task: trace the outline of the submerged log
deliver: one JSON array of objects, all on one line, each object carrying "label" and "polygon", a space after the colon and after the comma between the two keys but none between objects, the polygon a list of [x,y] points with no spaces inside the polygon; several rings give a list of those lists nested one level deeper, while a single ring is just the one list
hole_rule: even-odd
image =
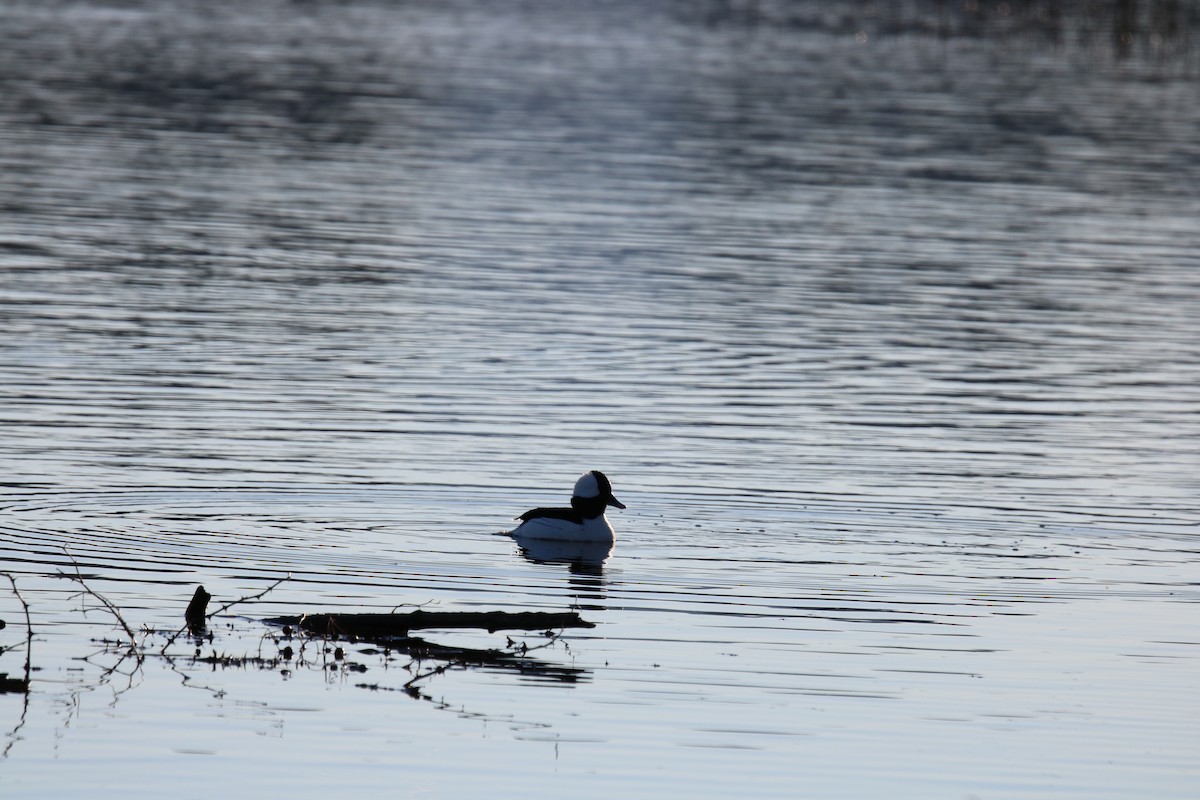
[{"label": "submerged log", "polygon": [[494,632],[500,630],[540,630],[566,628],[592,628],[595,624],[583,620],[576,612],[433,612],[417,610],[412,612],[397,614],[375,613],[319,614],[268,619],[268,623],[296,626],[313,633],[328,635],[355,636],[366,638],[389,637],[406,637],[411,630],[426,629],[472,628]]}]

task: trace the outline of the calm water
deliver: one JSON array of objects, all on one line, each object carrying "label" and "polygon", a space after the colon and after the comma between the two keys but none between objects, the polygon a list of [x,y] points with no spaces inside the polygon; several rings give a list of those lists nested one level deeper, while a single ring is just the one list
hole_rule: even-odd
[{"label": "calm water", "polygon": [[[0,13],[0,570],[13,575],[34,617],[32,692],[0,695],[0,795],[24,798],[210,796],[508,797],[1191,798],[1200,793],[1200,618],[1200,188],[1198,11],[1189,3],[1094,4],[1084,12],[1017,2],[966,13],[954,3],[373,3],[4,3]],[[222,616],[201,654],[276,657],[261,617],[338,609],[555,610],[574,608],[595,624],[529,654],[544,669],[452,669],[405,693],[407,659],[353,644],[340,671],[316,645],[286,672],[254,662],[197,663],[187,641],[158,654],[197,583],[225,603],[291,579]],[[577,473],[603,468],[629,510],[612,512],[619,543],[602,564],[572,565],[499,536],[525,508],[564,502]],[[141,665],[104,643],[122,634],[113,617],[63,575],[79,571],[146,639]],[[21,603],[0,579],[0,647],[20,645],[25,629]],[[505,634],[430,632],[438,643],[501,648]],[[0,672],[23,673],[20,648],[0,653]]]}]

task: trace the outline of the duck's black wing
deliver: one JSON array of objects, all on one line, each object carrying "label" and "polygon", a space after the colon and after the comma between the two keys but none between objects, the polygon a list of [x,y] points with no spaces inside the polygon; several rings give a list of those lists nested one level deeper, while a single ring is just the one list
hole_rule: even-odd
[{"label": "duck's black wing", "polygon": [[578,524],[582,524],[583,518],[581,514],[572,508],[535,508],[515,518],[524,522],[537,518],[542,518],[559,519],[574,522]]}]

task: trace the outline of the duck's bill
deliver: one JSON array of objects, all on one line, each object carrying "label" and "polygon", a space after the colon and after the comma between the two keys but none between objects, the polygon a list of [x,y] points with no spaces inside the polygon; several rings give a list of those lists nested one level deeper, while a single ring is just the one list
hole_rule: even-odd
[{"label": "duck's bill", "polygon": [[626,505],[622,503],[614,496],[610,495],[607,500],[607,504],[618,508],[623,510],[626,509]]}]

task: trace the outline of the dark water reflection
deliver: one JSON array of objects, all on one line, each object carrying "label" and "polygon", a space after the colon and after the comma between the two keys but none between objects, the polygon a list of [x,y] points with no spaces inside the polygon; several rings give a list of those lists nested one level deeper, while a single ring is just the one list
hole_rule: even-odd
[{"label": "dark water reflection", "polygon": [[[1186,797],[1195,784],[1194,617],[1200,426],[1200,204],[1195,3],[821,3],[757,1],[650,4],[297,3],[7,4],[0,10],[0,237],[0,560],[29,591],[44,671],[4,765],[19,794],[127,791],[128,753],[152,753],[138,786],[161,795],[191,781],[211,791],[211,754],[240,793],[347,789],[382,795],[396,783],[366,764],[403,767],[412,792],[479,794],[505,782],[573,795],[659,796],[663,779],[702,796],[746,796],[749,773],[760,796],[793,796],[798,774],[822,796],[1134,797]],[[579,609],[599,627],[570,636],[545,658],[590,678],[570,688],[530,686],[504,670],[455,673],[433,688],[447,704],[405,704],[396,665],[370,660],[372,693],[299,669],[292,678],[150,662],[115,702],[106,663],[75,661],[112,624],[57,575],[77,567],[139,624],[172,627],[197,582],[227,600],[293,578],[241,612],[248,618],[342,608],[379,611],[414,602],[473,609]],[[525,509],[563,501],[577,472],[602,467],[627,503],[612,553],[522,552],[498,531]],[[261,632],[240,618],[213,647],[261,649]],[[11,633],[21,610],[10,597],[0,604]]]}]

